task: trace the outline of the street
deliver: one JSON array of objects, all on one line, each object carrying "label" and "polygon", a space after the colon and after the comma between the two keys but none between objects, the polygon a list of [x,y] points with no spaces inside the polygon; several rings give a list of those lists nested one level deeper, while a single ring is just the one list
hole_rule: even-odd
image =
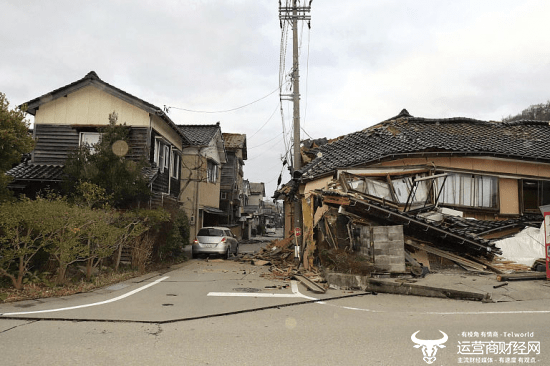
[{"label": "street", "polygon": [[[518,364],[522,363],[550,364],[550,304],[548,300],[496,303],[485,303],[384,294],[372,294],[356,291],[330,289],[323,295],[313,294],[300,284],[272,280],[260,276],[269,273],[268,267],[260,267],[232,260],[214,259],[194,259],[161,273],[154,273],[89,293],[60,298],[55,298],[0,305],[0,350],[2,365],[288,365],[401,365]],[[448,339],[431,349],[416,348],[410,337],[419,330],[415,337],[421,340],[439,340],[446,334]]]}]

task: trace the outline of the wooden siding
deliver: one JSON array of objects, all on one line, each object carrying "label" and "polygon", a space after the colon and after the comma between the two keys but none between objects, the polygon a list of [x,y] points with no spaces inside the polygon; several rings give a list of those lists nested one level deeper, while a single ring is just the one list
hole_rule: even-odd
[{"label": "wooden siding", "polygon": [[38,164],[57,165],[63,165],[70,152],[78,148],[79,144],[79,134],[77,130],[67,125],[57,125],[35,124],[35,136],[36,144],[33,153],[33,162]]},{"label": "wooden siding", "polygon": [[140,127],[131,127],[130,132],[128,138],[129,151],[127,157],[134,161],[138,161],[144,157],[148,162],[150,159],[148,152],[148,128]]},{"label": "wooden siding", "polygon": [[170,179],[170,195],[176,198],[178,198],[178,197],[180,193],[180,180],[172,177]]},{"label": "wooden siding", "polygon": [[235,156],[233,152],[227,152],[227,163],[222,165],[221,174],[221,190],[226,191],[231,191],[237,179],[237,163],[238,161]]},{"label": "wooden siding", "polygon": [[[33,162],[38,164],[59,165],[63,165],[71,152],[75,150],[79,147],[79,129],[69,125],[55,125],[37,124],[35,127],[35,133],[36,145],[33,154]],[[147,149],[147,142],[148,128],[137,128],[131,127],[129,135],[129,144],[130,150],[127,156],[130,160],[138,161],[143,157],[150,158],[146,155]]]}]

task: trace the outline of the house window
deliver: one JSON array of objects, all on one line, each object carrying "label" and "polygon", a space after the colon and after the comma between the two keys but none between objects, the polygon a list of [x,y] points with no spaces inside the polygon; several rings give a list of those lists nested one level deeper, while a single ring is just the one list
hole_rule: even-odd
[{"label": "house window", "polygon": [[170,146],[164,143],[159,139],[155,139],[155,146],[154,161],[159,168],[161,173],[163,173],[165,169],[170,169]]},{"label": "house window", "polygon": [[207,182],[212,183],[216,183],[218,178],[218,165],[213,161],[209,160],[207,164]]},{"label": "house window", "polygon": [[95,152],[95,148],[94,146],[99,143],[101,134],[97,132],[82,132],[80,133],[79,144],[81,146],[87,146],[90,150],[90,151],[93,155]]},{"label": "house window", "polygon": [[164,160],[162,168],[162,172],[163,171],[170,168],[170,147],[166,145],[164,145],[164,155],[163,153]]},{"label": "house window", "polygon": [[539,206],[546,205],[550,204],[550,182],[543,181],[523,180],[522,183],[523,209],[528,212],[531,211],[540,213]]},{"label": "house window", "polygon": [[220,197],[222,200],[226,200],[227,198],[227,192],[221,192]]},{"label": "house window", "polygon": [[[448,175],[439,198],[439,202],[443,204],[481,208],[498,208],[498,178],[486,176],[466,174],[451,174]],[[444,178],[438,178],[438,188],[443,182]]]},{"label": "house window", "polygon": [[172,150],[172,162],[171,177],[177,179],[179,178],[180,162],[180,156],[176,153],[175,149],[173,152]]}]

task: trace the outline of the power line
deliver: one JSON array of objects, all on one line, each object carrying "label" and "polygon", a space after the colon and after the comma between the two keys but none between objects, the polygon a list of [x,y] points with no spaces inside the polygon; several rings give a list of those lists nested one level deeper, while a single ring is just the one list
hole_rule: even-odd
[{"label": "power line", "polygon": [[252,149],[262,146],[270,142],[279,137],[279,135],[276,135],[275,137],[258,145],[252,147],[248,147],[249,150]]},{"label": "power line", "polygon": [[255,133],[251,135],[248,139],[250,139],[254,136],[266,126],[266,125],[271,119],[272,118],[279,107],[279,106],[280,101],[276,106],[274,110],[270,116],[267,120]]},{"label": "power line", "polygon": [[253,158],[251,159],[247,159],[248,162],[252,161],[258,158],[268,151],[271,151],[271,148],[275,146],[282,141],[283,141],[284,137],[283,137],[274,144],[272,145],[261,153],[257,155]]},{"label": "power line", "polygon": [[268,97],[281,89],[281,85],[274,90],[268,94],[254,101],[238,107],[225,110],[214,111],[194,110],[183,108],[171,106],[164,106],[164,110],[168,113],[170,109],[174,109],[181,110],[188,112],[199,113],[208,113],[212,114],[217,113],[223,113],[230,112],[247,107],[264,99]]}]

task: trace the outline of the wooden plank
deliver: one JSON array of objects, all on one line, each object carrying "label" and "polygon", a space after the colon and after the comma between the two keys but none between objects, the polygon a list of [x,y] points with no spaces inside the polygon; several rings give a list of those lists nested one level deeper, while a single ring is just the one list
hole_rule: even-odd
[{"label": "wooden plank", "polygon": [[324,288],[316,284],[305,277],[300,275],[294,275],[293,278],[299,281],[304,285],[310,290],[316,293],[325,293],[326,291]]},{"label": "wooden plank", "polygon": [[326,204],[327,203],[342,205],[346,206],[350,204],[350,200],[348,197],[336,196],[325,195],[323,196],[323,200]]},{"label": "wooden plank", "polygon": [[466,259],[439,249],[432,247],[428,246],[424,246],[416,244],[409,240],[405,243],[417,249],[424,250],[429,253],[445,258],[457,263],[476,270],[483,271],[487,269],[487,266]]},{"label": "wooden plank", "polygon": [[431,270],[428,256],[426,251],[422,250],[418,250],[418,251],[414,253],[410,253],[411,258],[413,258],[417,263],[419,265],[421,264]]},{"label": "wooden plank", "polygon": [[305,269],[308,270],[313,266],[313,254],[315,250],[315,241],[313,237],[313,218],[314,214],[313,211],[314,201],[313,197],[312,197],[302,199],[303,223],[303,235],[302,242],[303,264]]},{"label": "wooden plank", "polygon": [[522,273],[500,274],[497,277],[497,281],[501,282],[503,281],[526,280],[545,280],[547,279],[546,274],[545,272],[520,272]]}]

